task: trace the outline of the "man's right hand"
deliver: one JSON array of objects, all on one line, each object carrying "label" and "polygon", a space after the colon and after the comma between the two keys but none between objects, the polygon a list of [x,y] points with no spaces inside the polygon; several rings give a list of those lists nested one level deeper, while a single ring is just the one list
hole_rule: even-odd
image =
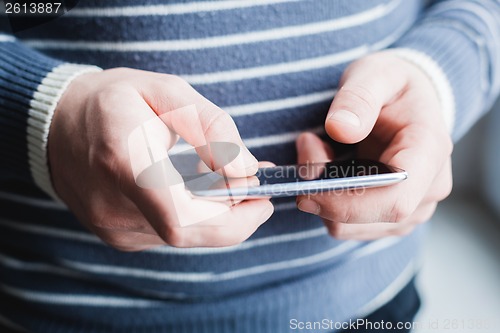
[{"label": "man's right hand", "polygon": [[[266,199],[243,201],[228,208],[227,203],[194,199],[181,187],[157,189],[140,188],[136,183],[131,166],[134,156],[129,156],[128,138],[134,129],[156,117],[163,119],[163,125],[152,134],[155,144],[162,144],[167,150],[173,146],[178,135],[196,148],[211,142],[230,142],[241,146],[239,156],[224,169],[228,176],[237,177],[252,176],[257,170],[258,162],[244,146],[236,127],[230,116],[198,93],[186,82],[175,76],[128,69],[112,69],[97,73],[84,74],[72,81],[59,102],[51,124],[48,145],[48,153],[53,185],[58,195],[82,223],[109,245],[124,251],[138,251],[166,244],[178,247],[202,247],[229,246],[243,242],[263,223],[273,214],[273,205]],[[202,222],[184,227],[179,225],[179,216],[189,216],[189,212],[203,212],[212,217]],[[168,113],[189,105],[195,105],[196,117],[192,117],[190,113]],[[214,165],[211,156],[199,155],[207,165]]]}]

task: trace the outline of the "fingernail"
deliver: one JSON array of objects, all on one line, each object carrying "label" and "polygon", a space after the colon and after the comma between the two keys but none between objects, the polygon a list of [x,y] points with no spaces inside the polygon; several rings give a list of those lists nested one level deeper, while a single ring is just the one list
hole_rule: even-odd
[{"label": "fingernail", "polygon": [[319,212],[320,208],[318,204],[312,200],[306,199],[304,199],[298,203],[298,209],[304,212],[305,212],[317,215]]},{"label": "fingernail", "polygon": [[332,120],[340,123],[349,125],[355,127],[359,127],[361,124],[359,117],[354,113],[346,110],[341,109],[341,110],[334,111],[332,115],[329,118],[329,120]]}]

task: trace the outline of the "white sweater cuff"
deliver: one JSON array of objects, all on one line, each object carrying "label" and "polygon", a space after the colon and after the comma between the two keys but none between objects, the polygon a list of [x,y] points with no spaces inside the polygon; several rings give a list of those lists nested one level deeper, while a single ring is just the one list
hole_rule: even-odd
[{"label": "white sweater cuff", "polygon": [[49,169],[47,151],[47,144],[50,126],[56,106],[65,90],[72,80],[78,76],[85,73],[102,71],[99,67],[82,65],[68,64],[63,64],[56,67],[44,78],[34,94],[30,104],[30,108],[28,117],[27,140],[28,156],[31,174],[36,184],[54,199],[60,201],[53,188]]},{"label": "white sweater cuff", "polygon": [[445,73],[436,61],[424,53],[412,49],[402,48],[396,48],[385,51],[392,54],[413,64],[428,76],[434,86],[441,104],[441,109],[443,117],[449,133],[451,134],[454,128],[455,114],[455,99],[452,87]]}]

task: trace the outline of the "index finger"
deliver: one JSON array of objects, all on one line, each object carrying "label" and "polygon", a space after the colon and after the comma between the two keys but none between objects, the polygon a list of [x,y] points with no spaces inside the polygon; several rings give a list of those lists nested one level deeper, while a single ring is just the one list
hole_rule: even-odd
[{"label": "index finger", "polygon": [[[200,94],[186,82],[178,78],[167,77],[167,79],[155,81],[148,90],[143,92],[145,98],[165,124],[188,143],[194,147],[201,158],[213,170],[224,168],[228,175],[234,177],[243,177],[255,174],[257,170],[257,161],[245,146],[240,136],[232,117]],[[236,158],[232,159],[231,154],[222,146],[212,145],[217,142],[228,142],[236,144],[240,148]]]}]

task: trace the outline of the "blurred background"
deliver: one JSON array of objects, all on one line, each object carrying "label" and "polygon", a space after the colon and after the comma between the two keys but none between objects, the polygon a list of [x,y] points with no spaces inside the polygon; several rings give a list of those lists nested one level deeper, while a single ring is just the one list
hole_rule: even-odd
[{"label": "blurred background", "polygon": [[[422,269],[418,279],[423,301],[422,309],[416,320],[423,324],[423,328],[415,330],[416,333],[433,332],[500,332],[500,98],[491,112],[484,118],[463,138],[457,143],[453,154],[454,188],[452,195],[440,204],[430,226],[431,231],[423,253]],[[429,329],[428,324],[439,325],[439,330]]]}]

